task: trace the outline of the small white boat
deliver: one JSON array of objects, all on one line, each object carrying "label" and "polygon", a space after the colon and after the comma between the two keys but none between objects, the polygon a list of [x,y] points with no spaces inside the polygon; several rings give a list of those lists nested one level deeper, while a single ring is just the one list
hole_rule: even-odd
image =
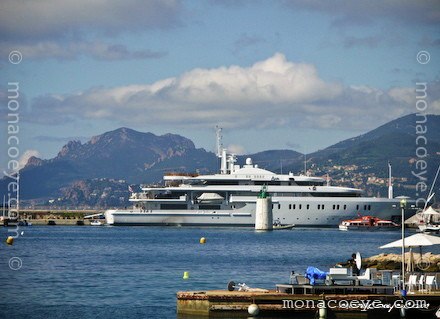
[{"label": "small white boat", "polygon": [[422,218],[419,222],[418,227],[421,232],[439,232],[440,230],[440,223],[434,220],[438,220],[438,215],[439,217],[440,213],[436,211],[431,207],[429,207],[421,213],[420,214]]},{"label": "small white boat", "polygon": [[92,220],[90,223],[91,226],[100,226],[104,224],[102,223],[98,220]]},{"label": "small white boat", "polygon": [[282,224],[280,220],[278,219],[273,222],[273,230],[278,230],[291,229],[296,226],[294,225],[296,224]]},{"label": "small white boat", "polygon": [[427,224],[423,225],[421,224],[417,226],[420,228],[418,229],[422,232],[429,233],[439,233],[440,231],[440,225],[436,224]]},{"label": "small white boat", "polygon": [[281,225],[273,225],[273,230],[284,230],[291,229],[295,227],[295,224],[289,224],[283,225],[279,224]]},{"label": "small white boat", "polygon": [[370,230],[386,228],[394,228],[399,227],[399,225],[389,220],[385,220],[372,216],[361,216],[355,219],[342,221],[339,225],[339,229],[344,231],[351,230],[368,229]]}]

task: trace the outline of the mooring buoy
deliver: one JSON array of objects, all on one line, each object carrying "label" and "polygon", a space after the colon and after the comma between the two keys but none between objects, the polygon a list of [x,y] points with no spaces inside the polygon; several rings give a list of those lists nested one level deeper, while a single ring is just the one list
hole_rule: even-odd
[{"label": "mooring buoy", "polygon": [[8,236],[7,240],[6,238],[6,242],[8,245],[12,245],[14,241],[14,238],[12,236]]},{"label": "mooring buoy", "polygon": [[250,306],[249,304],[248,311],[249,315],[253,316],[257,316],[259,313],[259,308],[257,304],[251,304]]}]

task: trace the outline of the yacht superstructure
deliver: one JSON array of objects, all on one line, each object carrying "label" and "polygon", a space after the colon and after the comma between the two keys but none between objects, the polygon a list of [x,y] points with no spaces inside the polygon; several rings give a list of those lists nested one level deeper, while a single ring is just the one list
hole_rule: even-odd
[{"label": "yacht superstructure", "polygon": [[[254,165],[249,157],[243,166],[236,165],[236,157],[221,149],[221,166],[219,174],[207,175],[171,174],[164,176],[165,185],[161,187],[143,187],[141,192],[131,194],[130,201],[134,204],[132,209],[105,211],[106,222],[111,225],[182,225],[205,226],[255,226],[255,212],[257,196],[263,185],[267,185],[267,191],[272,199],[274,222],[281,225],[292,224],[299,226],[338,226],[342,220],[352,218],[358,214],[375,216],[382,219],[399,220],[401,215],[400,204],[401,198],[383,198],[365,197],[361,189],[326,185],[324,178],[287,174],[277,174]],[[405,218],[415,213],[415,201],[407,200],[408,204]]]}]

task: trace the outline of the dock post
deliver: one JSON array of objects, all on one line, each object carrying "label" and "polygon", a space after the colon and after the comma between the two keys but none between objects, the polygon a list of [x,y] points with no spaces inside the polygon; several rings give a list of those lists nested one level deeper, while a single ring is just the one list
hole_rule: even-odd
[{"label": "dock post", "polygon": [[318,312],[319,316],[319,319],[326,319],[327,317],[327,310],[325,306],[321,308],[319,308]]},{"label": "dock post", "polygon": [[273,230],[273,221],[272,206],[272,202],[271,197],[267,194],[266,190],[268,189],[264,185],[258,196],[256,204],[255,230],[269,230],[269,231]]}]

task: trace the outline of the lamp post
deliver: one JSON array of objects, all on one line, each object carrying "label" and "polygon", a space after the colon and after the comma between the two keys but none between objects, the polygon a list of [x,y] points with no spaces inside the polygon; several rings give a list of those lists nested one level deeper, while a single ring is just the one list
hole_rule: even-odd
[{"label": "lamp post", "polygon": [[400,202],[401,214],[401,229],[402,235],[401,233],[402,239],[402,290],[405,290],[405,232],[404,223],[405,221],[404,214],[406,206],[407,203],[405,199],[402,199]]}]

